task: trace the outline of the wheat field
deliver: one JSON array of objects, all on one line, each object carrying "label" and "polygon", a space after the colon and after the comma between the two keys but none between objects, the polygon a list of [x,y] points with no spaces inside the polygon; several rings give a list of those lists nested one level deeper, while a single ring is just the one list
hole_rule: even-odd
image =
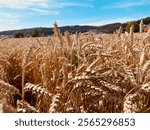
[{"label": "wheat field", "polygon": [[7,39],[1,38],[0,41],[0,112],[5,112],[28,113],[34,112],[45,113],[121,113],[127,113],[125,112],[133,113],[150,112],[150,30],[146,33],[133,33],[133,28],[132,26],[129,33],[122,33],[121,28],[115,34],[94,34],[90,32],[71,34],[67,31],[63,36],[58,28],[55,24],[53,35],[48,37],[28,38],[21,38],[17,39],[13,38]]}]

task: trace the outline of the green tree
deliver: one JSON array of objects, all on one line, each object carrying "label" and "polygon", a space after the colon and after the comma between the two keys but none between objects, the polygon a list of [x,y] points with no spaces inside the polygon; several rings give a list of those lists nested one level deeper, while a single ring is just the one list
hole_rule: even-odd
[{"label": "green tree", "polygon": [[40,35],[38,29],[33,29],[32,33],[32,37],[39,37]]},{"label": "green tree", "polygon": [[139,24],[135,21],[130,21],[132,22],[128,22],[126,28],[126,32],[130,33],[128,32],[130,32],[130,28],[133,24],[134,26],[134,32],[139,32]]},{"label": "green tree", "polygon": [[24,36],[25,35],[21,32],[17,32],[14,34],[14,38],[23,38]]}]

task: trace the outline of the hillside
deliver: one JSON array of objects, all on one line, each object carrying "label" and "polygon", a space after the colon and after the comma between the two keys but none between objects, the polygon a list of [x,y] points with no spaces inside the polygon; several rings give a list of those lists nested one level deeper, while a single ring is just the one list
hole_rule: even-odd
[{"label": "hillside", "polygon": [[[73,26],[66,26],[60,27],[61,32],[64,33],[66,31],[71,32],[69,33],[83,32],[81,33],[86,32],[92,30],[97,30],[95,31],[106,33],[110,33],[117,29],[118,28],[123,24],[119,23],[113,23],[115,24],[111,24],[102,26],[81,26],[77,25]],[[34,28],[24,29],[16,30],[4,31],[0,32],[0,35],[12,35],[16,33],[17,32],[21,32],[25,34],[26,35],[31,35],[33,30],[36,29],[38,30],[41,35],[51,35],[53,33],[52,29],[54,28],[48,28],[40,27],[38,28]]]},{"label": "hillside", "polygon": [[[122,26],[124,30],[127,25],[127,23],[111,23],[113,24],[109,24],[101,26],[81,26],[77,25],[73,26],[66,26],[60,27],[61,32],[64,33],[65,31],[69,31],[71,33],[81,32],[85,32],[93,30],[97,32],[108,33],[112,33],[121,26]],[[26,29],[14,30],[4,31],[0,32],[0,35],[6,35],[11,36],[15,34],[17,32],[21,32],[25,34],[27,36],[31,35],[33,30],[33,29],[37,29],[39,31],[40,35],[47,36],[47,35],[51,35],[53,32],[52,33],[52,28],[48,28],[40,27],[38,28],[32,28]],[[144,18],[143,21],[145,25],[150,24],[150,17],[146,17],[148,18]],[[135,21],[139,23],[140,23],[140,20],[142,19]]]}]

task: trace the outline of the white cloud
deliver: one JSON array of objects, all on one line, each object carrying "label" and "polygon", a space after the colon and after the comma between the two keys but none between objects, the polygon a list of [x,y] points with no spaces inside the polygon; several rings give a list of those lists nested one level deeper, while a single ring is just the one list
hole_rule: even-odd
[{"label": "white cloud", "polygon": [[69,2],[65,0],[0,0],[0,7],[14,8],[17,9],[24,9],[32,7],[33,7],[37,6],[35,7],[46,8],[60,8],[70,6],[86,7],[93,7],[93,5],[91,3],[87,2]]},{"label": "white cloud", "polygon": [[59,7],[72,6],[83,7],[87,7],[91,8],[95,7],[91,4],[89,3],[77,3],[69,2],[66,2],[58,4],[61,6]]},{"label": "white cloud", "polygon": [[118,22],[123,23],[129,21],[133,21],[131,20],[139,19],[137,18],[123,17],[119,18],[114,18],[102,20],[92,20],[89,22],[84,22],[78,25],[92,25],[99,26],[109,24]]},{"label": "white cloud", "polygon": [[138,1],[140,0],[136,1],[134,1],[128,2],[130,1],[123,2],[125,1],[117,3],[116,3],[109,5],[104,6],[103,8],[105,9],[109,9],[122,8],[127,8],[132,7],[141,6],[147,4],[149,4],[149,2],[147,2],[147,0]]},{"label": "white cloud", "polygon": [[59,11],[46,10],[42,9],[35,8],[31,8],[30,10],[40,13],[40,15],[55,15],[59,14]]},{"label": "white cloud", "polygon": [[0,12],[0,19],[4,19],[2,18],[6,19],[7,18],[12,19],[16,19],[22,17],[18,14],[17,14],[9,12],[5,13],[7,12]]},{"label": "white cloud", "polygon": [[39,7],[47,8],[48,7],[48,3],[38,3],[37,5],[41,6]]},{"label": "white cloud", "polygon": [[[72,6],[81,7],[93,7],[93,5],[89,3],[75,2],[69,2],[65,0],[0,0],[0,8],[5,9],[9,8],[13,10],[13,9],[17,10],[28,11],[38,12],[38,15],[58,15],[59,13],[58,8],[68,7]],[[19,14],[21,12],[15,12]],[[26,16],[27,12],[26,14],[23,15]],[[10,17],[11,19],[11,15],[9,15]],[[37,15],[36,13],[35,15]]]},{"label": "white cloud", "polygon": [[18,25],[20,16],[13,13],[4,13],[0,12],[0,31],[10,29],[14,27],[14,25]]},{"label": "white cloud", "polygon": [[19,22],[19,20],[17,19],[11,19],[8,18],[4,19],[0,19],[0,23],[3,24],[1,23],[5,24],[3,23],[13,24]]},{"label": "white cloud", "polygon": [[32,6],[35,5],[43,6],[48,0],[1,0],[0,3],[0,7],[14,8],[17,9],[15,8],[22,9],[27,8]]},{"label": "white cloud", "polygon": [[0,31],[8,30],[13,29],[15,29],[13,28],[17,25],[18,26],[17,22],[18,23],[19,23],[19,19],[14,18],[16,19],[12,18],[3,18],[1,19],[0,20]]},{"label": "white cloud", "polygon": [[[7,23],[10,21],[14,23],[19,20],[21,21],[21,18],[27,17],[33,15],[33,16],[38,15],[55,15],[59,14],[59,11],[54,10],[50,9],[47,9],[48,5],[48,2],[51,2],[55,0],[0,0],[0,6],[1,10],[0,15],[1,25],[3,21],[4,25],[7,21]],[[11,9],[11,11],[7,10],[7,8]]]}]

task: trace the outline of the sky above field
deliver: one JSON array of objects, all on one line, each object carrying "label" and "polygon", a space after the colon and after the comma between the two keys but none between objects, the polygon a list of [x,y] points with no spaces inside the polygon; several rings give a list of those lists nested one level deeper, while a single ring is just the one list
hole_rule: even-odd
[{"label": "sky above field", "polygon": [[72,25],[102,25],[110,23],[119,22],[123,22],[146,17],[150,15],[150,0],[0,0],[0,31],[7,30],[18,29],[34,27],[52,27],[55,20],[56,21],[58,22],[59,26]]}]

